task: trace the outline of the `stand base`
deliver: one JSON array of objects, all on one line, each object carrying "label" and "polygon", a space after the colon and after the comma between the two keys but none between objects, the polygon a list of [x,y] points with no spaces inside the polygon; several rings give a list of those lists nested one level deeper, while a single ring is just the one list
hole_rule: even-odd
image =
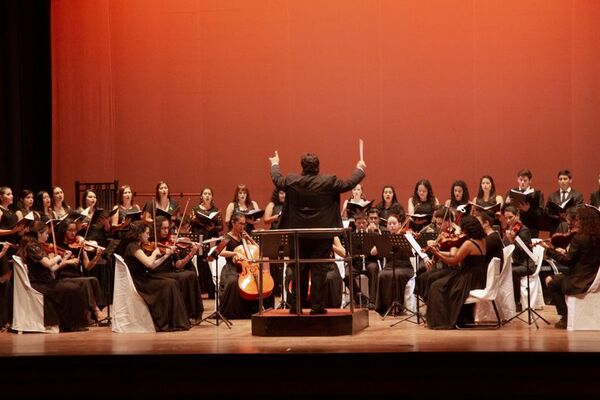
[{"label": "stand base", "polygon": [[290,314],[288,310],[283,309],[269,310],[260,315],[254,314],[251,321],[252,325],[252,335],[257,336],[329,336],[352,335],[356,334],[369,326],[368,317],[368,310],[355,310],[353,314],[347,309],[327,309],[327,314],[317,315],[309,315],[310,309],[303,309],[303,315]]}]

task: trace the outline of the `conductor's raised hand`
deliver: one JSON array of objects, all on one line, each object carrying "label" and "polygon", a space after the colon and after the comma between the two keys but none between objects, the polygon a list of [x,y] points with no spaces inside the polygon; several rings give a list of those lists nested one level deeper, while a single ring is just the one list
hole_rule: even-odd
[{"label": "conductor's raised hand", "polygon": [[356,167],[357,169],[361,169],[363,171],[367,170],[366,169],[366,163],[362,160],[361,160],[357,162]]},{"label": "conductor's raised hand", "polygon": [[274,165],[279,164],[279,157],[278,152],[279,151],[275,150],[274,155],[273,157],[269,157],[269,159],[271,163],[271,165]]}]

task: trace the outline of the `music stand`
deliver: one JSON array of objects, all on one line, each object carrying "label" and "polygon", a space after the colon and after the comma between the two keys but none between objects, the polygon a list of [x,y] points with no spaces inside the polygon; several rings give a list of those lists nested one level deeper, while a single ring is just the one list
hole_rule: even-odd
[{"label": "music stand", "polygon": [[[363,296],[362,293],[362,279],[360,279],[360,274],[366,272],[366,264],[365,262],[366,256],[370,255],[370,250],[373,246],[368,245],[373,243],[370,237],[374,234],[365,232],[351,232],[351,247],[352,260],[350,263],[349,269],[353,268],[353,259],[360,258],[362,262],[361,272],[358,277],[358,285],[361,296],[359,296],[359,308],[363,308],[362,301]],[[350,286],[355,283],[350,281],[353,274],[349,274],[348,281]],[[355,299],[350,299],[351,303]],[[371,301],[370,296],[368,301]]]},{"label": "music stand", "polygon": [[[261,259],[268,258],[270,263],[277,263],[273,260],[283,260],[289,258],[290,249],[289,246],[289,238],[287,234],[274,234],[272,235],[257,235],[260,251]],[[285,283],[285,279],[287,263],[283,261],[279,263],[283,264],[282,270],[281,291],[281,301],[274,309],[287,309],[292,307],[287,302]],[[262,310],[262,286],[259,290],[259,310]],[[262,283],[262,263],[260,263],[260,272],[259,283]]]},{"label": "music stand", "polygon": [[[377,235],[369,236],[377,250],[378,254],[383,255],[387,254],[393,258],[399,256],[403,259],[409,260],[412,253],[412,247],[403,235],[393,234],[386,234],[384,235]],[[404,311],[411,311],[398,301],[398,286],[396,278],[396,267],[392,265],[392,302],[383,316],[382,321],[389,315],[396,316],[400,315]]]},{"label": "music stand", "polygon": [[[202,319],[198,324],[199,324],[205,321],[216,326],[219,326],[219,320],[222,320],[230,330],[233,323],[227,319],[220,311],[219,291],[219,272],[218,259],[219,255],[215,252],[218,246],[216,246],[206,255],[209,257],[214,257],[215,263],[215,311],[208,316]],[[215,321],[210,321],[210,319],[214,319]]]},{"label": "music stand", "polygon": [[106,264],[105,262],[107,276],[106,283],[105,291],[106,295],[106,299],[107,317],[103,320],[98,322],[98,326],[110,326],[111,322],[111,314],[110,312],[112,299],[111,282],[114,282],[111,265],[113,258],[111,257],[114,253],[121,241],[120,239],[110,239],[102,255],[102,258],[105,258]]},{"label": "music stand", "polygon": [[[551,324],[545,319],[531,307],[530,288],[530,262],[533,261],[537,264],[538,261],[535,256],[528,247],[519,236],[515,236],[515,241],[524,251],[528,256],[526,263],[527,275],[525,276],[527,279],[527,283],[526,287],[527,293],[527,307],[508,320],[506,323],[510,322],[517,317],[520,321],[525,322],[530,326],[533,322],[538,330],[539,328],[537,323],[537,319],[542,319],[547,325]],[[527,321],[520,318],[520,316],[527,311],[528,317]],[[533,313],[536,317],[531,317]]]}]

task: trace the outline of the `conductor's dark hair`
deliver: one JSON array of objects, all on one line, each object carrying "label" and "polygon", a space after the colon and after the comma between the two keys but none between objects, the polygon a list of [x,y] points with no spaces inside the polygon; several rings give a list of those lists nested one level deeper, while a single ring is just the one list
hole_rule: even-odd
[{"label": "conductor's dark hair", "polygon": [[465,233],[469,238],[476,239],[482,239],[486,237],[486,235],[480,222],[474,217],[470,215],[466,215],[468,216],[463,217],[461,221],[461,231]]},{"label": "conductor's dark hair", "polygon": [[301,161],[302,175],[315,175],[319,174],[319,167],[320,163],[317,155],[313,153],[307,153],[302,156]]},{"label": "conductor's dark hair", "polygon": [[566,176],[570,179],[572,179],[572,175],[571,171],[567,169],[562,169],[564,170],[560,170],[557,174],[557,178],[560,178],[560,176]]}]

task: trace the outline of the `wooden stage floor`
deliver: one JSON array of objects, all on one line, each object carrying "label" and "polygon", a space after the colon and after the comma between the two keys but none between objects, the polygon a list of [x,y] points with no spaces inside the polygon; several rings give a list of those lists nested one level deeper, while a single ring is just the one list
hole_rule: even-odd
[{"label": "wooden stage floor", "polygon": [[[231,330],[222,324],[218,327],[205,323],[183,332],[139,334],[115,334],[107,327],[95,327],[86,332],[51,334],[30,334],[0,333],[0,387],[6,393],[21,393],[25,390],[31,395],[40,395],[57,390],[63,397],[80,397],[82,391],[87,393],[91,382],[98,382],[103,394],[108,390],[153,397],[235,396],[251,386],[251,398],[269,396],[285,391],[285,398],[303,398],[307,395],[324,395],[368,398],[400,393],[405,396],[424,398],[459,391],[462,398],[504,398],[508,393],[529,397],[597,398],[600,390],[600,332],[567,332],[538,321],[539,329],[516,320],[498,330],[467,330],[435,331],[406,322],[390,327],[398,319],[390,318],[383,321],[376,313],[370,311],[368,328],[353,336],[317,337],[252,337],[250,320],[236,320]],[[554,307],[548,306],[540,313],[553,324],[557,319]],[[211,312],[215,303],[205,299],[205,308]],[[32,376],[37,377],[36,385],[27,385]],[[268,383],[256,385],[257,379]]]}]

